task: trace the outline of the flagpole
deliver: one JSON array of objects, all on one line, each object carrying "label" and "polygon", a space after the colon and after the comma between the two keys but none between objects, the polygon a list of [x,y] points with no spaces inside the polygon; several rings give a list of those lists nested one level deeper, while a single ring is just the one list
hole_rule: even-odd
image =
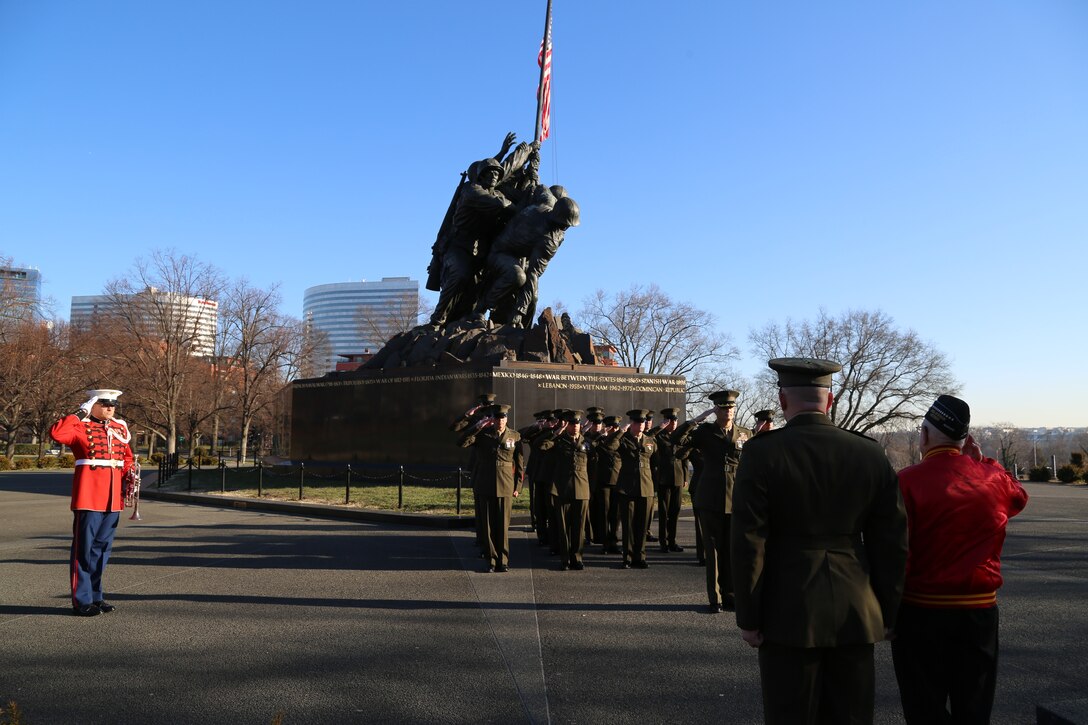
[{"label": "flagpole", "polygon": [[548,60],[547,56],[550,49],[551,21],[552,7],[552,0],[547,0],[546,18],[543,43],[541,53],[540,74],[538,88],[538,92],[534,141],[539,143],[542,131],[543,113],[543,103],[545,71],[548,65]]}]

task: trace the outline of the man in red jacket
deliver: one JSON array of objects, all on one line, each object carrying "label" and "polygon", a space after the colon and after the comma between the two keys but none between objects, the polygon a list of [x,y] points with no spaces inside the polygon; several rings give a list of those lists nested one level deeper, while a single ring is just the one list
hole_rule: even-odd
[{"label": "man in red jacket", "polygon": [[1029,497],[1021,485],[994,460],[985,457],[969,432],[970,413],[968,403],[949,395],[940,395],[926,414],[921,429],[922,462],[900,471],[899,482],[907,512],[909,547],[905,587],[892,644],[894,664],[907,723],[989,723],[996,682],[998,651],[998,613],[996,591],[1001,585],[1000,557],[1008,519],[1024,509]]},{"label": "man in red jacket", "polygon": [[73,612],[78,616],[93,616],[114,611],[115,607],[103,599],[102,580],[123,505],[122,496],[122,479],[133,465],[133,455],[129,445],[130,435],[126,423],[115,418],[117,399],[122,393],[117,390],[88,390],[90,397],[75,414],[66,416],[53,425],[50,434],[56,442],[70,447],[76,459],[73,481],[71,509],[74,513],[73,534],[70,562],[70,574]]}]

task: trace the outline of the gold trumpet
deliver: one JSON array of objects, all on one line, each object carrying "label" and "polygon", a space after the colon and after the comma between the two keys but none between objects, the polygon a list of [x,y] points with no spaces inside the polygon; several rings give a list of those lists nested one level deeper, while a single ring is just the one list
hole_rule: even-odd
[{"label": "gold trumpet", "polygon": [[130,520],[140,521],[141,517],[139,513],[139,500],[141,480],[141,469],[138,457],[134,457],[133,464],[125,475],[122,485],[124,497],[124,508],[132,507],[134,509]]}]

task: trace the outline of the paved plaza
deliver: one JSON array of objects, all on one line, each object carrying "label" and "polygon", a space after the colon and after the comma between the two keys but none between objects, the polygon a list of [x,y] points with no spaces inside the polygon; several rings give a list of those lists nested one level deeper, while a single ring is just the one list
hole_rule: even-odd
[{"label": "paved plaza", "polygon": [[[707,615],[703,570],[695,565],[690,510],[680,526],[685,553],[651,553],[649,570],[622,570],[616,557],[590,546],[585,572],[562,571],[524,526],[513,526],[510,573],[489,575],[475,551],[471,531],[346,521],[144,500],[140,523],[123,516],[107,575],[107,599],[118,606],[117,612],[92,618],[71,617],[66,581],[71,522],[68,494],[71,472],[0,473],[0,701],[16,700],[29,723],[270,723],[279,712],[285,725],[308,723],[749,723],[762,722],[756,656],[740,639],[732,614]],[[1088,488],[1027,483],[1032,501],[1010,525],[1004,560],[1005,586],[1000,592],[1002,656],[994,723],[1035,723],[1036,704],[1085,698],[1088,669]],[[878,644],[877,723],[901,723],[889,646]]]}]

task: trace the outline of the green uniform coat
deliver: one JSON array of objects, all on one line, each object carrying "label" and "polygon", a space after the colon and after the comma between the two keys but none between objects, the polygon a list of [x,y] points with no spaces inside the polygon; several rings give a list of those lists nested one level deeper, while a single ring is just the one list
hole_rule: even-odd
[{"label": "green uniform coat", "polygon": [[701,455],[701,464],[698,481],[692,485],[692,500],[694,508],[721,513],[731,513],[733,509],[733,485],[743,446],[753,435],[749,429],[734,425],[728,433],[715,422],[705,422],[698,424],[691,420],[681,425],[673,434],[673,440],[678,447],[697,449]]},{"label": "green uniform coat", "polygon": [[748,442],[736,476],[731,537],[737,625],[746,630],[761,630],[766,641],[798,648],[831,647],[878,642],[884,638],[884,627],[892,629],[903,588],[907,547],[906,515],[895,472],[878,442],[838,428],[825,414],[803,413],[792,418],[784,428],[769,431]]},{"label": "green uniform coat", "polygon": [[520,490],[524,469],[521,437],[517,431],[507,428],[500,437],[494,429],[486,428],[477,432],[470,432],[461,438],[460,443],[461,447],[473,447],[476,454],[475,479],[474,488],[484,495],[500,497],[512,497],[514,492]]}]

